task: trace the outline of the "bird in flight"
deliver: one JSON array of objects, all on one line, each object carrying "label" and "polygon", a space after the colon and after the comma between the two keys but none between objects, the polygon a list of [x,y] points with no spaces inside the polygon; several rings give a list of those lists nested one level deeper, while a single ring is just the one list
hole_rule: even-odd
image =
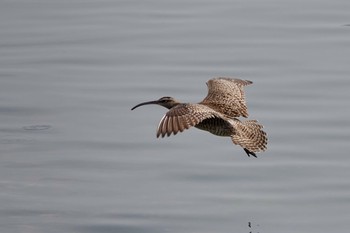
[{"label": "bird in flight", "polygon": [[153,104],[160,105],[170,110],[161,118],[157,131],[157,137],[167,135],[176,134],[192,127],[207,131],[217,136],[230,137],[233,143],[242,147],[247,154],[256,157],[256,153],[267,150],[267,135],[263,130],[263,125],[259,124],[257,120],[246,120],[242,121],[237,118],[242,117],[248,118],[248,114],[243,87],[252,84],[251,81],[225,77],[212,78],[207,82],[208,92],[207,96],[200,103],[182,103],[171,97],[163,97],[157,100],[153,101],[144,102],[134,106],[131,110],[144,105]]}]

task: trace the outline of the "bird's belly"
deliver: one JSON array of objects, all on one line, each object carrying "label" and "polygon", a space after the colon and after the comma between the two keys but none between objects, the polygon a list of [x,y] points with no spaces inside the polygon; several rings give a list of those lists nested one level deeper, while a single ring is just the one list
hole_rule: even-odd
[{"label": "bird's belly", "polygon": [[195,126],[196,128],[207,131],[215,135],[219,136],[228,137],[234,134],[234,129],[232,125],[227,121],[223,119],[219,118],[209,118],[211,119],[207,119],[201,122]]}]

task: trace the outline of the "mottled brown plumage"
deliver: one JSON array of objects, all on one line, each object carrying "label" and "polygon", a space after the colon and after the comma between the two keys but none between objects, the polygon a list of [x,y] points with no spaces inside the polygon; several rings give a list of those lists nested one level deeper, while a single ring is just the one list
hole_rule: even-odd
[{"label": "mottled brown plumage", "polygon": [[245,97],[243,87],[252,83],[251,81],[238,79],[228,78],[221,78],[213,78],[207,82],[208,90],[208,94],[200,104],[206,105],[219,112],[224,114],[229,117],[238,117],[242,116],[244,117],[248,117],[248,113],[247,108],[245,101]]},{"label": "mottled brown plumage", "polygon": [[220,77],[211,79],[207,83],[208,89],[208,93],[204,100],[197,104],[187,103],[181,103],[170,97],[163,97],[158,100],[141,103],[132,108],[132,110],[140,106],[150,104],[157,104],[170,109],[162,118],[158,126],[157,133],[157,137],[166,135],[169,136],[173,133],[174,135],[191,127],[195,127],[199,129],[207,131],[218,136],[231,137],[234,144],[239,145],[244,149],[248,156],[252,155],[256,157],[255,152],[260,152],[266,150],[267,142],[267,138],[266,133],[261,129],[264,127],[255,120],[240,121],[237,117],[248,117],[248,113],[244,93],[243,87],[252,83],[251,81],[232,78]]}]

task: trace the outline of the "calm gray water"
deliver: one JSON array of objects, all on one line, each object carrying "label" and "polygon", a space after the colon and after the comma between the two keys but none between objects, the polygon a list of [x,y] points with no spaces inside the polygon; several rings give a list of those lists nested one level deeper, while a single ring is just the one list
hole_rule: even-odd
[{"label": "calm gray water", "polygon": [[[0,6],[0,232],[17,232],[50,233],[54,232],[147,233],[169,232],[234,233],[311,233],[348,232],[350,225],[350,90],[350,0],[300,0],[280,1],[274,0],[157,1],[67,0],[63,1],[2,0]],[[207,94],[205,81],[215,76],[235,76],[255,82],[245,90],[251,117],[263,123],[269,135],[269,150],[256,158],[248,158],[242,149],[233,145],[229,138],[220,138],[195,129],[164,139],[157,139],[155,135],[156,127],[166,109],[156,106],[146,106],[130,112],[130,108],[140,102],[156,99],[163,96],[173,96],[185,102],[198,102]]]}]

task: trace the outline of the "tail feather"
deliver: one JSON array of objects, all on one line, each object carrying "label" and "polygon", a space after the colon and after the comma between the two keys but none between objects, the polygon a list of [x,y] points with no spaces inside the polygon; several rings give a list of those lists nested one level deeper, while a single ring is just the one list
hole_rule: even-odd
[{"label": "tail feather", "polygon": [[244,148],[245,152],[249,151],[254,157],[255,153],[253,152],[261,152],[266,150],[267,148],[267,137],[266,133],[261,129],[264,127],[255,120],[248,120],[243,122],[239,121],[235,121],[235,134],[231,136],[231,138],[234,144],[239,145]]}]

